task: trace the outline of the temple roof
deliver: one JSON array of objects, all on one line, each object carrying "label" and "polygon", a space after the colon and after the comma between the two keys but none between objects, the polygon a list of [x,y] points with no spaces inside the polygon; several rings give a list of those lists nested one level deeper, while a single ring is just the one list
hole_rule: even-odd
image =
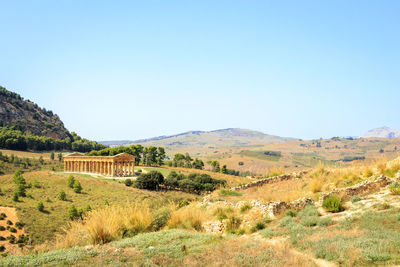
[{"label": "temple roof", "polygon": [[116,155],[112,156],[90,156],[77,152],[75,152],[65,156],[64,158],[67,157],[85,157],[102,158],[134,158],[136,157],[132,155],[127,153],[120,153]]}]

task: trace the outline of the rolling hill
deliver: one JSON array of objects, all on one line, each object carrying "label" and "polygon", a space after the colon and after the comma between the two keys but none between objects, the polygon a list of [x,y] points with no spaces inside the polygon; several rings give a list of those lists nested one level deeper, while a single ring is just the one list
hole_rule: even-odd
[{"label": "rolling hill", "polygon": [[190,131],[174,135],[166,136],[161,136],[152,138],[133,141],[104,141],[99,143],[112,146],[124,144],[124,145],[137,144],[169,147],[190,147],[213,146],[249,146],[267,144],[272,144],[295,140],[292,138],[281,137],[262,133],[262,132],[245,129],[235,128],[226,128],[228,129],[223,129],[211,131]]}]

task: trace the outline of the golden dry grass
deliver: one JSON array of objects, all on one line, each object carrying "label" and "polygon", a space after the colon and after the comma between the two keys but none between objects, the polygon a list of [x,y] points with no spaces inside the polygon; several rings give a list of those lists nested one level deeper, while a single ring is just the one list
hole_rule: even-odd
[{"label": "golden dry grass", "polygon": [[202,226],[205,221],[209,218],[203,210],[196,205],[192,204],[182,208],[178,209],[176,205],[171,205],[172,210],[170,219],[167,223],[167,227],[170,228],[194,229],[199,231],[202,230]]},{"label": "golden dry grass", "polygon": [[89,244],[102,244],[119,239],[125,236],[130,236],[142,232],[148,231],[153,220],[153,217],[150,211],[149,205],[144,201],[140,202],[128,203],[124,205],[107,206],[101,209],[95,210],[90,212],[84,217],[82,221],[74,221],[69,223],[68,229],[66,229],[64,234],[57,237],[56,246],[58,248],[64,248]]}]

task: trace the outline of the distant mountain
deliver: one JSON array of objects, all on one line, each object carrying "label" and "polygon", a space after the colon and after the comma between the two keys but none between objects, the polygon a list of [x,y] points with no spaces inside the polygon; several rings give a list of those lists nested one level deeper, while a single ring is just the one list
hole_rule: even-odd
[{"label": "distant mountain", "polygon": [[391,128],[385,126],[383,127],[377,128],[370,130],[362,136],[366,138],[371,137],[392,138],[400,138],[400,130],[391,129]]},{"label": "distant mountain", "polygon": [[0,86],[0,126],[8,126],[21,131],[24,133],[30,133],[39,136],[45,136],[57,139],[64,139],[69,136],[70,136],[68,131],[64,126],[58,115],[54,114],[52,111],[41,108],[36,104],[23,98],[18,94],[7,90],[3,87]]},{"label": "distant mountain", "polygon": [[229,128],[227,129],[223,129],[211,131],[191,131],[169,136],[161,136],[152,138],[133,141],[104,141],[99,143],[112,146],[119,145],[140,144],[144,145],[165,146],[165,147],[172,146],[188,147],[195,146],[247,146],[259,144],[271,144],[289,141],[294,139],[265,134],[258,131],[236,128]]}]

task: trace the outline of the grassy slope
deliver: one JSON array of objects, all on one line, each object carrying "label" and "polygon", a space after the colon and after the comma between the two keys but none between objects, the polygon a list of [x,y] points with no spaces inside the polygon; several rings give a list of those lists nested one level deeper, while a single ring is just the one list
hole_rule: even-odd
[{"label": "grassy slope", "polygon": [[[72,189],[67,186],[67,176],[48,171],[36,171],[23,174],[27,182],[39,181],[41,188],[35,188],[27,189],[27,194],[31,194],[32,198],[27,197],[21,198],[19,203],[12,201],[12,195],[16,187],[12,179],[12,175],[6,175],[0,176],[0,184],[1,190],[5,193],[0,198],[0,205],[4,206],[17,207],[19,220],[26,223],[26,230],[35,243],[39,243],[50,240],[60,231],[62,227],[66,227],[68,220],[68,211],[71,205],[75,205],[78,208],[84,208],[88,205],[95,208],[105,205],[105,199],[111,204],[124,202],[137,199],[149,198],[156,205],[167,203],[169,199],[194,199],[196,196],[179,192],[171,192],[161,193],[135,189],[110,180],[94,179],[87,175],[82,175],[76,176],[82,185],[84,191],[80,194],[74,193]],[[67,201],[62,201],[57,199],[57,195],[63,189],[67,195]],[[37,203],[42,200],[45,206],[45,212],[39,212],[37,209]],[[48,196],[51,202],[45,202]]]},{"label": "grassy slope", "polygon": [[253,266],[315,266],[311,260],[303,256],[294,254],[283,247],[268,245],[261,240],[236,236],[223,237],[211,234],[205,234],[180,230],[165,230],[160,232],[140,234],[134,237],[114,242],[105,246],[92,247],[88,249],[80,247],[64,250],[53,251],[37,255],[15,256],[0,259],[0,266],[11,266],[22,265],[27,266],[72,264],[79,265],[108,266],[226,266],[249,266],[249,263]]}]

